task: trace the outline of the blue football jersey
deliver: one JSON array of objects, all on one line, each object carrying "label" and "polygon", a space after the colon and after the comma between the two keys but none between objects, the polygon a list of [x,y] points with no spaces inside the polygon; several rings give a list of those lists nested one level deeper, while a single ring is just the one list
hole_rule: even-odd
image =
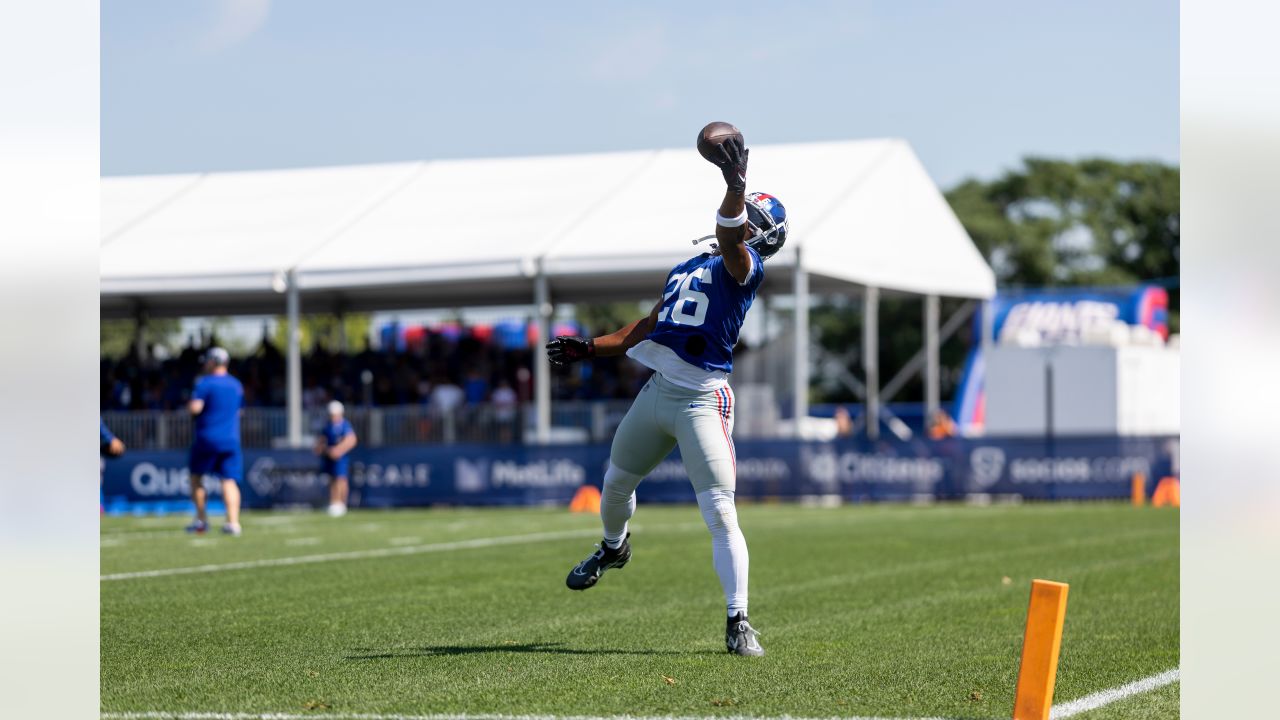
[{"label": "blue football jersey", "polygon": [[353,434],[354,430],[352,424],[344,418],[338,422],[326,421],[322,430],[322,434],[325,440],[327,447],[332,447],[337,445],[349,434]]},{"label": "blue football jersey", "polygon": [[739,332],[764,276],[763,262],[756,250],[748,247],[752,262],[751,274],[745,284],[739,284],[725,266],[723,256],[704,253],[676,266],[668,275],[657,325],[647,338],[672,350],[684,361],[704,370],[732,371],[732,351],[738,340]]},{"label": "blue football jersey", "polygon": [[208,375],[197,380],[191,397],[204,401],[204,409],[195,419],[195,443],[200,446],[226,450],[240,448],[240,411],[243,405],[244,393],[241,383],[231,375]]}]

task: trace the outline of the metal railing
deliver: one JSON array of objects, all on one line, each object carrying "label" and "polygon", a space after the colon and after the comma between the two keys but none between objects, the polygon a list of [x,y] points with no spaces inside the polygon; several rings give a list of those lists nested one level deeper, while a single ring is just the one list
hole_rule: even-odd
[{"label": "metal railing", "polygon": [[[348,407],[346,414],[362,444],[371,447],[420,444],[483,443],[521,443],[533,437],[534,409],[532,405],[498,407],[490,404],[460,406],[446,413],[421,405],[378,407]],[[193,434],[193,418],[184,410],[169,411],[114,411],[102,413],[107,425],[131,450],[185,449],[191,445]],[[555,402],[552,408],[552,442],[599,442],[609,440],[631,404],[630,400]],[[244,408],[241,420],[242,445],[246,448],[282,447],[287,445],[287,411],[283,408],[252,408]],[[305,429],[312,438],[326,419],[323,409],[305,412]]]}]

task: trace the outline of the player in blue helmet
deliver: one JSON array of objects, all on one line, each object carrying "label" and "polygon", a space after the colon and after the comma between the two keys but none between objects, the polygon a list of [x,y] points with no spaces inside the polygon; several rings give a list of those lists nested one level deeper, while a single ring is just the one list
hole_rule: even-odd
[{"label": "player in blue helmet", "polygon": [[601,513],[605,536],[598,550],[573,568],[567,579],[568,588],[582,591],[595,585],[606,569],[623,567],[632,556],[627,525],[635,510],[637,484],[678,445],[703,517],[712,535],[714,565],[727,601],[726,647],[733,654],[755,656],[765,654],[747,617],[748,550],[738,524],[735,505],[736,459],[732,436],[735,397],[727,382],[740,329],[764,277],[764,261],[781,249],[787,238],[786,210],[776,198],[762,193],[745,194],[748,151],[737,138],[721,143],[715,164],[721,169],[727,188],[717,214],[717,225],[711,250],[679,264],[668,274],[662,296],[649,315],[609,335],[593,338],[559,336],[546,346],[551,361],[559,366],[593,357],[625,354],[655,371],[616,431],[603,484]]}]

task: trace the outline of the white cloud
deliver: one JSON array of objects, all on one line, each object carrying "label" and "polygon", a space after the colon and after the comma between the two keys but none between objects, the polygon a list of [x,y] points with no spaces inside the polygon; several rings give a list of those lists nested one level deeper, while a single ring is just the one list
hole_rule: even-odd
[{"label": "white cloud", "polygon": [[202,39],[200,45],[207,52],[217,51],[240,43],[258,31],[266,22],[270,8],[271,0],[218,0],[216,12],[212,26]]}]

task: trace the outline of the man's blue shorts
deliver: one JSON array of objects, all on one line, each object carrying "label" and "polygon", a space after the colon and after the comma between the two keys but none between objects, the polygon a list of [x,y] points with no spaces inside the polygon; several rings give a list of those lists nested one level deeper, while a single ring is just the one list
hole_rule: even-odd
[{"label": "man's blue shorts", "polygon": [[233,480],[238,483],[243,481],[244,477],[242,451],[238,448],[228,450],[196,444],[192,446],[189,463],[189,468],[192,475],[210,476],[225,480]]},{"label": "man's blue shorts", "polygon": [[336,461],[328,458],[324,458],[322,464],[322,474],[326,474],[333,478],[342,477],[350,477],[349,469],[350,463],[349,457],[345,455]]}]

